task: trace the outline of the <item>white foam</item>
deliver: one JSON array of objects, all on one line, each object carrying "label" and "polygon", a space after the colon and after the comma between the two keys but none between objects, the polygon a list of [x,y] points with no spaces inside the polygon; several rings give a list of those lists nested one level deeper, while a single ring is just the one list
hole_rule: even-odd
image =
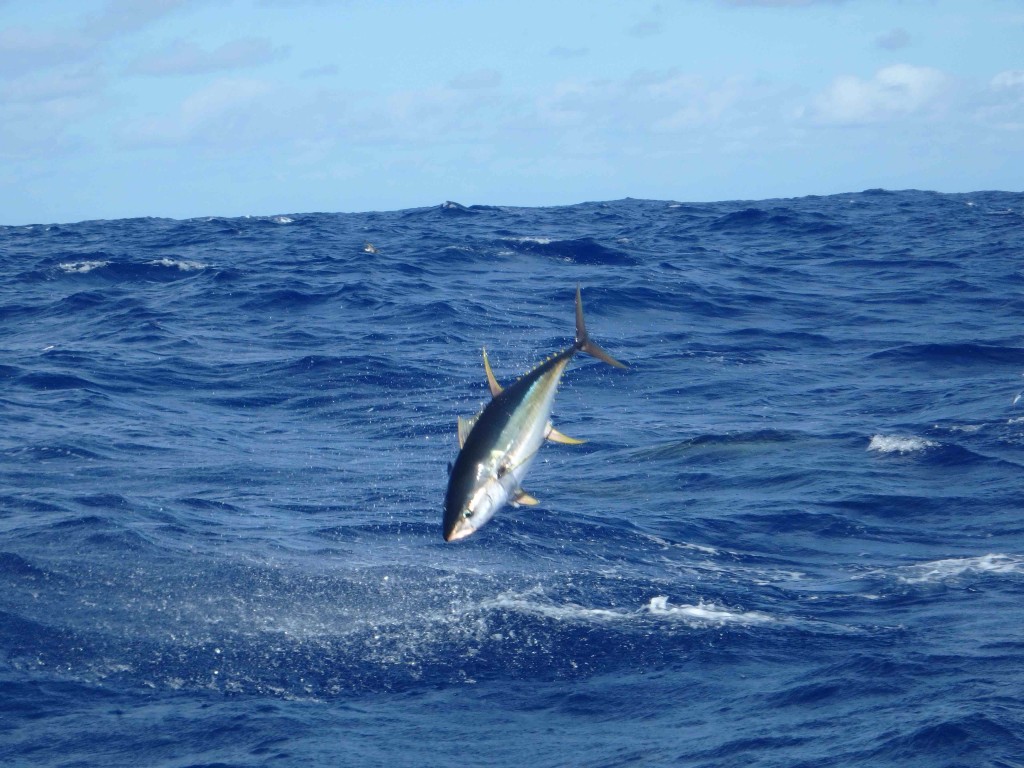
[{"label": "white foam", "polygon": [[939,446],[937,442],[914,436],[879,435],[873,435],[866,450],[884,453],[911,453]]},{"label": "white foam", "polygon": [[176,268],[182,271],[196,271],[206,269],[208,265],[196,261],[180,260],[172,259],[165,257],[160,259],[147,262],[151,266],[159,266],[171,268]]},{"label": "white foam", "polygon": [[646,607],[648,613],[655,616],[667,618],[676,618],[695,621],[706,624],[722,625],[729,624],[741,624],[746,625],[767,623],[773,621],[772,617],[767,614],[755,611],[737,612],[715,604],[701,601],[694,605],[681,605],[677,606],[669,605],[667,596],[657,596],[652,598]]},{"label": "white foam", "polygon": [[93,270],[107,266],[109,262],[96,260],[95,261],[68,262],[59,264],[58,267],[65,272],[71,274],[85,274]]},{"label": "white foam", "polygon": [[664,548],[675,548],[686,549],[696,551],[710,555],[716,555],[720,552],[713,547],[685,542],[678,543],[672,542],[652,534],[639,534],[644,538]]},{"label": "white foam", "polygon": [[484,603],[481,607],[488,609],[501,609],[544,617],[560,621],[613,622],[626,620],[634,616],[636,612],[629,612],[597,608],[589,608],[573,603],[558,604],[525,597],[505,594]]},{"label": "white foam", "polygon": [[276,216],[271,218],[271,222],[279,224],[289,224],[294,222],[294,220],[287,216]]},{"label": "white foam", "polygon": [[695,605],[670,605],[666,595],[652,597],[641,609],[628,610],[624,609],[590,608],[573,603],[556,604],[542,599],[506,594],[489,601],[480,606],[486,609],[502,609],[562,621],[578,623],[626,623],[645,617],[673,621],[680,621],[701,626],[744,625],[771,623],[774,619],[766,614],[754,611],[734,611],[714,603],[699,602]]},{"label": "white foam", "polygon": [[524,243],[534,243],[542,245],[550,244],[553,240],[547,237],[536,237],[524,236],[526,237],[509,238],[514,241]]},{"label": "white foam", "polygon": [[[980,425],[951,425],[947,428],[952,432],[967,433],[972,433],[980,431],[983,427]],[[938,425],[935,425],[936,429],[942,428]]]},{"label": "white foam", "polygon": [[985,573],[1008,574],[1024,574],[1024,558],[1003,554],[990,553],[982,556],[963,558],[951,558],[896,568],[892,572],[896,579],[903,583],[910,584],[941,583],[967,575]]}]

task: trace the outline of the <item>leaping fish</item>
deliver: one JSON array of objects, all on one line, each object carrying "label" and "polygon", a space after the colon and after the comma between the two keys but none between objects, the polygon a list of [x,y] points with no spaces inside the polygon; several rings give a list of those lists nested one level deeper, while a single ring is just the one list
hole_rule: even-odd
[{"label": "leaping fish", "polygon": [[458,420],[460,451],[450,472],[444,508],[443,535],[447,542],[467,537],[483,526],[507,503],[518,505],[536,505],[538,501],[522,489],[522,482],[538,450],[545,440],[578,445],[584,441],[566,436],[552,427],[550,416],[557,388],[564,370],[576,353],[582,351],[618,368],[627,368],[589,338],[585,325],[580,290],[577,285],[575,302],[576,334],[574,344],[548,358],[504,390],[494,376],[484,348],[483,359],[492,399],[477,416]]}]

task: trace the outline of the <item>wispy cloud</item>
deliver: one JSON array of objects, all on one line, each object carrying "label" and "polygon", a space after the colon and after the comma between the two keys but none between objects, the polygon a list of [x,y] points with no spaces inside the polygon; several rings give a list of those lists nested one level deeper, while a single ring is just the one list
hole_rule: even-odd
[{"label": "wispy cloud", "polygon": [[875,41],[876,47],[886,50],[899,50],[907,47],[911,41],[909,33],[904,28],[895,28],[879,36]]},{"label": "wispy cloud", "polygon": [[21,75],[35,70],[70,64],[76,64],[93,54],[97,46],[94,40],[74,29],[37,30],[25,27],[18,26],[0,29],[0,77]]},{"label": "wispy cloud", "polygon": [[178,10],[195,4],[197,0],[109,0],[102,10],[86,18],[81,26],[83,33],[105,39],[137,31],[162,18]]},{"label": "wispy cloud", "polygon": [[126,123],[120,134],[121,143],[133,148],[192,145],[200,147],[231,147],[242,148],[277,136],[276,130],[282,126],[285,120],[275,109],[281,103],[270,96],[276,89],[272,83],[255,79],[221,78],[195,91],[168,114],[149,116]]},{"label": "wispy cloud", "polygon": [[449,83],[449,87],[460,90],[476,90],[481,89],[494,88],[500,85],[502,81],[502,77],[501,73],[493,69],[483,69],[461,74],[452,79]]},{"label": "wispy cloud", "polygon": [[823,5],[835,5],[846,1],[844,0],[719,0],[722,4],[734,6],[788,7],[807,6],[818,4]]},{"label": "wispy cloud", "polygon": [[336,76],[340,72],[340,68],[334,64],[329,64],[307,69],[300,72],[300,77],[307,79]]},{"label": "wispy cloud", "polygon": [[992,79],[990,84],[992,88],[998,91],[1015,90],[1020,90],[1024,91],[1024,70],[1007,70],[996,74]]},{"label": "wispy cloud", "polygon": [[205,50],[190,41],[178,40],[161,50],[138,58],[128,66],[127,72],[131,74],[158,76],[169,76],[203,74],[250,67],[267,63],[284,54],[286,49],[275,48],[267,38],[246,38],[228,42],[212,50]]},{"label": "wispy cloud", "polygon": [[36,104],[61,100],[95,98],[107,81],[92,68],[81,67],[79,68],[42,71],[0,81],[0,101],[5,103]]},{"label": "wispy cloud", "polygon": [[549,55],[556,58],[568,59],[585,57],[590,54],[590,49],[586,47],[576,47],[556,46],[549,51]]},{"label": "wispy cloud", "polygon": [[84,65],[79,67],[46,69],[0,80],[0,157],[8,162],[29,161],[43,157],[52,158],[82,145],[73,128],[83,120],[99,113],[107,105],[103,93],[106,83],[105,78],[94,68]]},{"label": "wispy cloud", "polygon": [[659,34],[663,31],[663,27],[660,21],[651,19],[647,19],[639,22],[631,26],[627,31],[630,36],[641,38],[651,37]]}]

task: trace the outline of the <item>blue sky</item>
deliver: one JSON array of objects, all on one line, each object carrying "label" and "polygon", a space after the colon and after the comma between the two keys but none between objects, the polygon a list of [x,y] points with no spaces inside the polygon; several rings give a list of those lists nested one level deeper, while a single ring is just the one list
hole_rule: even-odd
[{"label": "blue sky", "polygon": [[1024,189],[1024,0],[665,0],[655,3],[612,0],[180,0],[0,0],[0,224],[19,224],[146,216],[265,215],[314,211],[392,210],[456,200],[465,204],[551,205],[630,197],[699,201],[827,194],[877,187],[959,191]]}]

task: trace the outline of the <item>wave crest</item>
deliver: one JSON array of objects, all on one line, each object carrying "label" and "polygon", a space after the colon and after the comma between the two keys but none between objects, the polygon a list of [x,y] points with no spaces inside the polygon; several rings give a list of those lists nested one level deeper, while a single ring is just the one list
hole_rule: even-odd
[{"label": "wave crest", "polygon": [[904,454],[917,452],[936,447],[939,443],[924,438],[912,436],[887,435],[875,434],[870,440],[867,450],[885,454],[894,453]]}]

